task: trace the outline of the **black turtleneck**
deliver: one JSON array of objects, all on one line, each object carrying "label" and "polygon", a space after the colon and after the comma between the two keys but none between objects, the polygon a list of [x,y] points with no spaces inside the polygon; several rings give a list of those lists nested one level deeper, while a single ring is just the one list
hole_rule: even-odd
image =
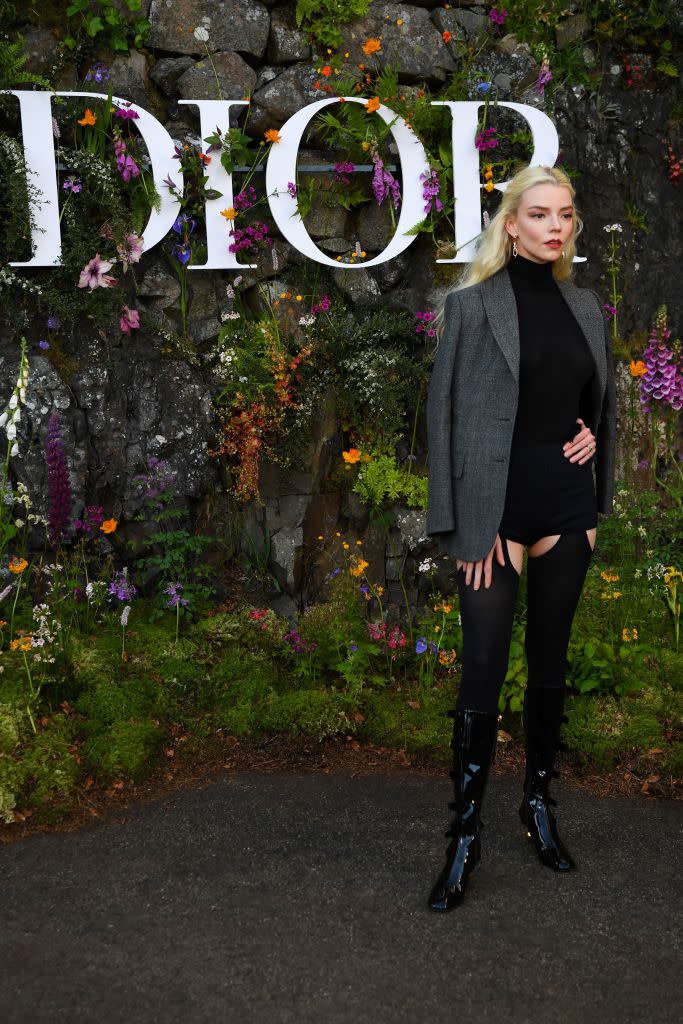
[{"label": "black turtleneck", "polygon": [[507,265],[516,301],[519,322],[520,358],[519,401],[513,436],[519,440],[556,441],[563,443],[572,439],[581,428],[575,419],[580,416],[591,429],[590,419],[591,382],[595,371],[594,361],[586,339],[554,279],[551,262],[536,263],[519,255],[511,258]]}]

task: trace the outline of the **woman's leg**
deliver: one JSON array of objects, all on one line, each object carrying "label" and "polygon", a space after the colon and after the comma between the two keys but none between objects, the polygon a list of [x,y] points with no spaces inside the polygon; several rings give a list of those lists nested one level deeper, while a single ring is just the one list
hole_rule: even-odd
[{"label": "woman's leg", "polygon": [[461,568],[456,574],[460,605],[461,622],[463,638],[461,678],[456,708],[497,714],[500,689],[507,673],[514,612],[517,603],[519,584],[519,573],[512,563],[506,538],[501,538],[506,565],[502,566],[493,558],[491,585],[487,589],[482,582],[478,589],[465,583],[465,572]]},{"label": "woman's leg", "polygon": [[561,745],[559,739],[564,707],[568,644],[573,620],[590,562],[595,538],[595,529],[542,538],[530,547],[527,568],[527,625],[525,643],[529,674],[523,712],[527,760],[520,816],[542,862],[557,871],[568,871],[576,865],[559,837],[555,819],[550,809],[556,803],[547,791],[554,772],[555,755]]}]

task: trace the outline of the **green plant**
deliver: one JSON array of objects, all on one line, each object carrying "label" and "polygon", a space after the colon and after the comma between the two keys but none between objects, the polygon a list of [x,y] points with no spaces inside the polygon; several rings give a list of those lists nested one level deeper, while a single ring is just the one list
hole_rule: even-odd
[{"label": "green plant", "polygon": [[409,507],[425,509],[427,505],[427,478],[400,467],[397,463],[395,455],[372,454],[370,460],[362,464],[352,490],[359,495],[362,501],[376,509],[381,509],[386,501],[401,502]]},{"label": "green plant", "polygon": [[24,42],[23,37],[19,36],[13,43],[0,38],[0,89],[12,89],[24,84],[38,85],[44,89],[51,90],[51,84],[41,76],[23,70],[23,67],[29,57],[24,50]]},{"label": "green plant", "polygon": [[324,46],[337,47],[341,45],[343,37],[338,25],[366,15],[370,6],[371,0],[297,0],[295,12],[296,26],[304,29],[311,39]]},{"label": "green plant", "polygon": [[[77,19],[78,30],[88,39],[95,39],[99,36],[115,52],[128,52],[131,40],[136,48],[145,44],[150,28],[150,22],[144,17],[128,17],[142,11],[142,0],[123,0],[123,4],[110,0],[72,0],[66,11],[67,17]],[[65,46],[75,50],[78,45],[78,38],[68,34],[64,40]]]},{"label": "green plant", "polygon": [[645,676],[637,670],[642,668],[645,658],[652,650],[650,645],[640,643],[624,642],[616,648],[609,642],[594,637],[570,648],[568,659],[570,668],[568,680],[570,686],[578,692],[582,694],[597,690],[613,691],[618,697],[631,693],[645,684]]}]

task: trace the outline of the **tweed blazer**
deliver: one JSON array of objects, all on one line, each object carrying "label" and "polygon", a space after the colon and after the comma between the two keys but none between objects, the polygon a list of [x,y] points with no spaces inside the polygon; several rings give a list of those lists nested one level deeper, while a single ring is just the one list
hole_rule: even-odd
[{"label": "tweed blazer", "polygon": [[[511,447],[519,394],[520,341],[516,301],[506,266],[485,281],[448,294],[445,305],[443,330],[429,383],[427,405],[428,469],[427,535],[434,536],[449,555],[464,561],[480,561],[493,547],[503,513]],[[612,513],[615,468],[616,402],[613,358],[606,316],[595,291],[559,281],[558,286],[584,334],[595,362],[589,425],[597,438],[593,465],[599,514]]]}]

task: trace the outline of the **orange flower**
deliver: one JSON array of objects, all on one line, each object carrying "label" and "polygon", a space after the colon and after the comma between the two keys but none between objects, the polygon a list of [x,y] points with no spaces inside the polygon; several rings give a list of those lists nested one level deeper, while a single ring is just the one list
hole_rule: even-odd
[{"label": "orange flower", "polygon": [[106,534],[112,533],[116,530],[118,523],[117,519],[113,519],[104,520],[100,527],[101,531]]},{"label": "orange flower", "polygon": [[201,153],[200,152],[199,158],[202,164],[207,165],[211,163],[211,157],[205,154]]},{"label": "orange flower", "polygon": [[446,30],[442,32],[442,38],[445,44],[447,44],[451,41],[452,37],[452,33],[450,31]]},{"label": "orange flower", "polygon": [[380,101],[378,97],[373,97],[365,104],[367,112],[372,112],[377,111],[380,105]]},{"label": "orange flower", "polygon": [[86,108],[83,118],[78,120],[78,124],[85,126],[94,126],[97,120],[97,116],[88,108]]},{"label": "orange flower", "polygon": [[644,375],[647,371],[647,367],[645,363],[641,360],[635,361],[631,360],[629,364],[630,372],[633,377],[640,376]]},{"label": "orange flower", "polygon": [[381,48],[381,42],[379,38],[374,37],[369,39],[363,44],[362,48],[363,52],[368,56],[379,51]]},{"label": "orange flower", "polygon": [[347,451],[344,451],[342,454],[345,462],[349,464],[353,464],[358,462],[361,458],[361,453],[358,449],[352,448]]},{"label": "orange flower", "polygon": [[220,215],[227,220],[234,220],[236,216],[236,211],[234,207],[230,207],[220,211]]},{"label": "orange flower", "polygon": [[320,73],[326,77],[330,76],[332,70],[330,65],[326,65],[320,69]]},{"label": "orange flower", "polygon": [[277,129],[267,129],[264,134],[266,141],[273,143],[279,143],[281,138]]},{"label": "orange flower", "polygon": [[22,558],[13,557],[9,561],[8,567],[10,572],[16,574],[20,574],[27,568],[28,562]]},{"label": "orange flower", "polygon": [[494,186],[493,182],[491,181],[487,181],[484,187],[487,192],[491,192],[493,190]]},{"label": "orange flower", "polygon": [[493,176],[493,172],[491,170],[487,170],[484,176],[487,181],[491,180]]}]

